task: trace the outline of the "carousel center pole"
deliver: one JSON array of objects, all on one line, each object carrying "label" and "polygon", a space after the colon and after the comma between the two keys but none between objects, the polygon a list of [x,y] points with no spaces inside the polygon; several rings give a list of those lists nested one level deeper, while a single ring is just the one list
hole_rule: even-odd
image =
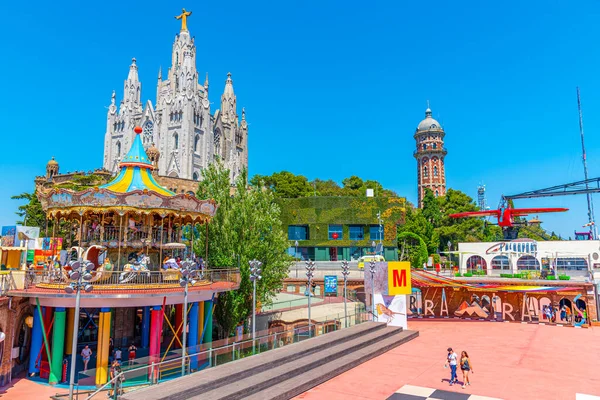
[{"label": "carousel center pole", "polygon": [[118,246],[118,255],[117,266],[117,270],[120,270],[121,264],[121,252],[122,232],[122,215],[119,214],[119,227]]},{"label": "carousel center pole", "polygon": [[163,263],[162,256],[163,245],[164,233],[164,216],[162,216],[161,219],[161,227],[160,240],[159,259],[159,266],[162,266],[162,261]]},{"label": "carousel center pole", "polygon": [[82,213],[80,220],[80,231],[79,246],[81,253],[81,255],[80,255],[78,250],[78,260],[82,260],[83,258],[83,215]]}]

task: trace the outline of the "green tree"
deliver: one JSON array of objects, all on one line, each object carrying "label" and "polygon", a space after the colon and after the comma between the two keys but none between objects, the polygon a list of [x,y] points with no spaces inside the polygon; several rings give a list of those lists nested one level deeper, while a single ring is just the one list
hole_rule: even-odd
[{"label": "green tree", "polygon": [[423,264],[427,261],[428,254],[427,247],[424,240],[420,235],[410,232],[403,232],[398,235],[398,247],[399,261],[410,261],[412,268],[421,268]]},{"label": "green tree", "polygon": [[294,175],[293,173],[286,171],[282,171],[268,176],[256,175],[251,179],[250,184],[255,187],[267,187],[274,193],[276,197],[283,198],[294,198],[310,196],[314,194],[314,187],[310,185],[306,177],[301,175]]},{"label": "green tree", "polygon": [[27,226],[44,228],[46,223],[46,216],[38,199],[36,193],[25,193],[27,192],[10,197],[14,200],[25,200],[27,204],[20,205],[16,213],[22,220],[15,222],[19,225]]},{"label": "green tree", "polygon": [[315,179],[310,183],[316,191],[318,196],[338,196],[342,195],[342,189],[336,182],[332,180],[328,180],[324,181],[319,179]]},{"label": "green tree", "polygon": [[438,198],[435,197],[433,193],[430,189],[426,188],[422,203],[423,203],[422,213],[426,220],[433,225],[434,228],[438,227],[442,216],[440,210],[440,206],[438,202]]},{"label": "green tree", "polygon": [[[247,177],[246,170],[236,179],[236,190],[234,195],[230,196],[229,171],[222,164],[213,163],[203,171],[203,177],[197,193],[199,198],[213,198],[219,206],[215,216],[208,226],[208,253],[207,262],[210,268],[240,267],[241,276],[240,289],[220,294],[215,309],[215,318],[221,337],[229,337],[239,323],[243,323],[251,314],[252,306],[252,284],[249,279],[249,260],[256,259],[263,263],[262,278],[257,285],[257,299],[264,304],[269,303],[281,288],[292,260],[286,253],[288,242],[280,220],[280,211],[274,200],[275,192],[264,189],[256,183],[248,189],[245,184]],[[206,233],[203,228],[200,240],[196,243],[195,250],[198,254],[204,254],[205,250],[203,246]]]}]

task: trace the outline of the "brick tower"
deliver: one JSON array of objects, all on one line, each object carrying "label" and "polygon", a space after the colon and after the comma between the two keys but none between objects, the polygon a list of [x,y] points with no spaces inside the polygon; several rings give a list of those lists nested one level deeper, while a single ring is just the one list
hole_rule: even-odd
[{"label": "brick tower", "polygon": [[445,133],[438,121],[432,118],[432,110],[428,107],[425,112],[425,118],[419,124],[414,135],[417,147],[414,156],[417,160],[418,188],[418,205],[422,208],[422,201],[424,197],[426,188],[430,189],[436,197],[445,195],[446,191],[446,184],[444,159],[447,153],[444,143],[444,139]]}]

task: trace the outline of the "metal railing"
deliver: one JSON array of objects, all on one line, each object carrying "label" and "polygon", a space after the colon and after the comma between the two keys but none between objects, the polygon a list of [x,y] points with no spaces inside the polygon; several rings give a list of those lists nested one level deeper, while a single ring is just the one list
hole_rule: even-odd
[{"label": "metal railing", "polygon": [[[343,313],[327,316],[313,320],[309,330],[309,324],[298,325],[291,329],[259,336],[253,341],[252,339],[240,341],[214,348],[210,348],[211,344],[202,345],[201,351],[197,351],[198,346],[192,346],[187,349],[193,353],[186,355],[184,376],[256,354],[268,351],[317,336],[344,329],[346,320]],[[124,366],[121,373],[93,392],[86,393],[84,399],[96,398],[100,394],[113,390],[112,397],[116,399],[115,393],[120,391],[127,392],[163,382],[181,376],[181,350],[177,350],[160,362],[149,357],[142,359],[136,359],[136,362],[142,361],[143,363],[132,368]],[[357,304],[355,312],[348,316],[348,327],[369,321],[370,317],[363,304]],[[86,379],[93,383],[96,374],[95,369],[89,369],[86,374],[80,373],[77,385],[77,392],[79,392],[79,386],[85,383]],[[54,396],[58,398],[63,396]]]},{"label": "metal railing", "polygon": [[16,285],[12,275],[10,271],[3,271],[1,272],[0,273],[0,296],[5,296],[8,291],[16,289]]},{"label": "metal railing", "polygon": [[[170,269],[159,271],[138,270],[118,271],[93,271],[91,283],[98,289],[125,289],[130,290],[163,287],[176,287],[183,290],[179,284],[180,274],[179,270]],[[71,282],[65,269],[55,268],[41,271],[33,270],[25,271],[24,289],[29,290],[39,287],[61,290]],[[233,284],[231,288],[239,288],[240,280],[240,274],[239,269],[206,269],[200,273],[200,279],[189,289],[210,285],[214,283],[224,282]],[[8,275],[12,280],[12,274]]]},{"label": "metal railing", "polygon": [[89,228],[83,235],[83,239],[84,243],[89,243],[93,242],[100,243],[108,243],[112,241],[118,242],[120,238],[129,242],[136,240],[147,241],[154,246],[158,246],[162,243],[180,242],[180,236],[181,232],[179,228],[173,228],[170,230],[166,228],[156,227],[150,227],[142,225],[136,225],[135,230],[129,227],[124,226],[120,228],[116,226],[97,227],[96,229]]}]

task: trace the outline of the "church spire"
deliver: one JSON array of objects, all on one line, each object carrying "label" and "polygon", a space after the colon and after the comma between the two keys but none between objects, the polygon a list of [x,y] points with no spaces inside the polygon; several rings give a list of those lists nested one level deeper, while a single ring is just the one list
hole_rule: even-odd
[{"label": "church spire", "polygon": [[233,121],[237,120],[236,101],[236,97],[234,93],[233,86],[233,81],[231,78],[231,74],[230,71],[227,75],[227,79],[225,83],[225,87],[224,92],[221,99],[221,113],[222,111],[224,121]]},{"label": "church spire", "polygon": [[141,108],[141,84],[139,80],[138,73],[138,69],[135,58],[133,58],[130,67],[127,79],[124,85],[124,103],[127,104],[133,105],[137,108]]},{"label": "church spire", "polygon": [[158,78],[158,80],[162,80],[162,67],[163,66],[159,67]]}]

